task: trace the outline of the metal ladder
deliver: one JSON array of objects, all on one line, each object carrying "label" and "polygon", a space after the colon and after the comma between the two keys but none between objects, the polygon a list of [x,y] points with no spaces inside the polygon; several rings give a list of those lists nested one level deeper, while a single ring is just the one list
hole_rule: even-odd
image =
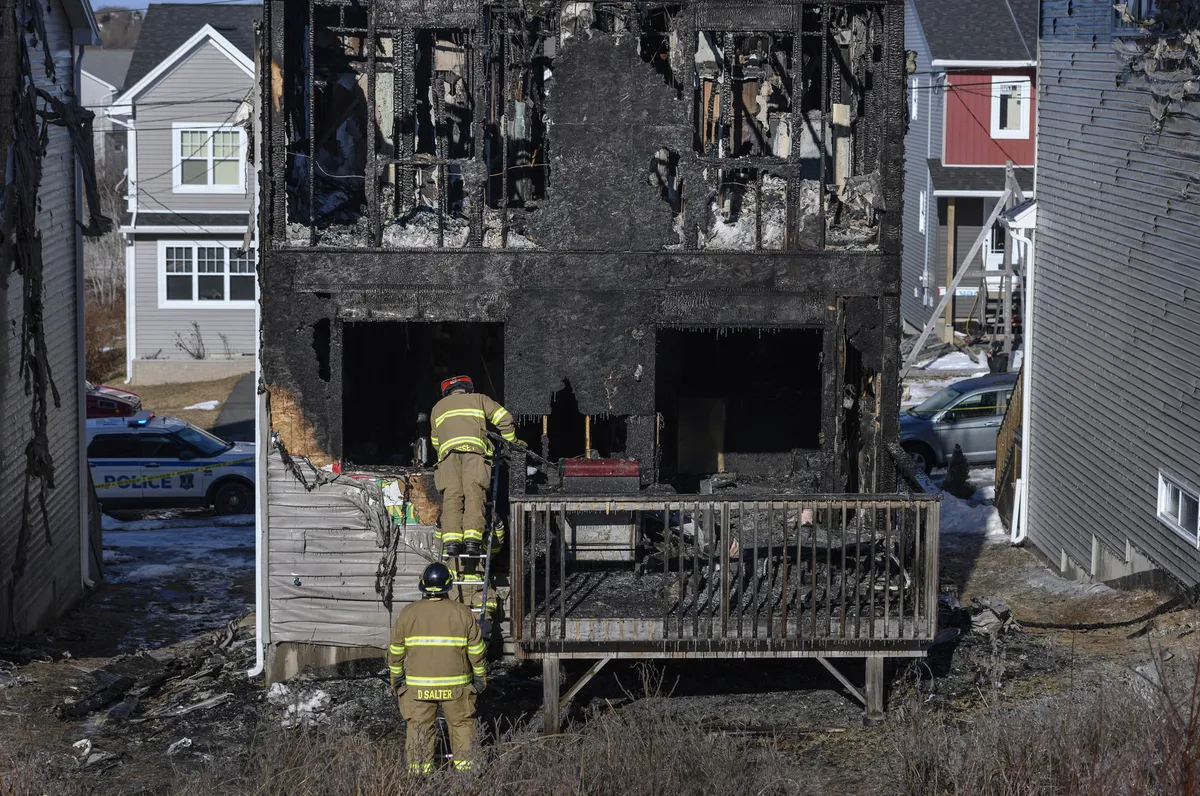
[{"label": "metal ladder", "polygon": [[[481,586],[480,599],[480,606],[470,608],[478,616],[485,641],[490,639],[490,621],[487,617],[487,604],[491,573],[492,555],[495,548],[494,533],[499,521],[497,502],[499,475],[499,467],[497,463],[493,467],[491,489],[485,506],[486,526],[480,554],[470,555],[461,553],[455,556],[447,556],[444,550],[444,543],[438,557],[444,562],[450,559],[455,559],[453,570],[455,574],[454,586]],[[483,580],[463,580],[462,563],[464,561],[483,561]]]}]

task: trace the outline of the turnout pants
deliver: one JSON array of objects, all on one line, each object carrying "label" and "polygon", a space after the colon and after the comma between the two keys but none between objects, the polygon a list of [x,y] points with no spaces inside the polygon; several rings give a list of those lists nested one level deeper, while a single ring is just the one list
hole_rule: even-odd
[{"label": "turnout pants", "polygon": [[460,543],[464,541],[482,542],[485,525],[485,513],[486,494],[491,478],[491,466],[481,454],[465,452],[451,452],[437,466],[435,474],[435,486],[443,495],[440,538],[443,543]]},{"label": "turnout pants", "polygon": [[405,686],[398,696],[400,712],[406,723],[405,757],[409,771],[413,773],[431,773],[434,767],[434,757],[436,745],[436,715],[440,703],[448,728],[454,768],[460,771],[472,770],[474,760],[476,695],[470,685],[454,689],[457,695],[446,701],[420,701],[416,699],[418,688]]}]

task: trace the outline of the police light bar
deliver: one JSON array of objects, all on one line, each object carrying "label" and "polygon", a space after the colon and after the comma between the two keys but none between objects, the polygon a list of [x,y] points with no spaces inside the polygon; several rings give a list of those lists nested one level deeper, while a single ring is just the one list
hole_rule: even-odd
[{"label": "police light bar", "polygon": [[149,421],[155,417],[155,413],[151,411],[141,411],[131,417],[128,424],[131,427],[146,426]]}]

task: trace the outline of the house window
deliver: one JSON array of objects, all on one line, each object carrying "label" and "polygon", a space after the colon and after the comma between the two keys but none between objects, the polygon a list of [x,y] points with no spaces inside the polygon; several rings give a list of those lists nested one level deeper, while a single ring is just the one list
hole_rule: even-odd
[{"label": "house window", "polygon": [[919,78],[913,77],[910,82],[910,120],[917,120],[919,116],[919,89],[920,87]]},{"label": "house window", "polygon": [[166,247],[164,260],[165,264],[165,298],[169,301],[190,301],[194,298],[193,285],[193,249],[189,247],[173,247]]},{"label": "house window", "polygon": [[224,304],[251,304],[255,299],[255,255],[253,251],[243,251],[238,244],[230,242],[181,243],[172,241],[160,243],[160,260],[162,267],[160,286],[160,306],[218,306]]},{"label": "house window", "polygon": [[1009,76],[993,76],[992,83],[991,112],[991,137],[998,139],[1021,139],[1028,138],[1030,133],[1030,94],[1031,82],[1029,77]]},{"label": "house window", "polygon": [[1161,521],[1190,543],[1200,547],[1200,492],[1159,471],[1158,503],[1158,516]]},{"label": "house window", "polygon": [[199,192],[219,192],[240,193],[244,191],[244,144],[243,131],[237,128],[201,127],[190,125],[177,125],[174,129],[174,139],[173,143],[175,168],[174,190],[178,193]]},{"label": "house window", "polygon": [[926,230],[927,218],[927,191],[920,191],[918,228],[920,233],[924,233]]}]

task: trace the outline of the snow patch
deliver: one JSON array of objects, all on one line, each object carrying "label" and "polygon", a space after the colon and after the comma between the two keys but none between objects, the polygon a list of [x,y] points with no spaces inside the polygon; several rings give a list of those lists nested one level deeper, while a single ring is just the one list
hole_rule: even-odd
[{"label": "snow patch", "polygon": [[197,517],[193,518],[167,517],[126,521],[119,520],[106,514],[102,518],[102,530],[107,531],[143,531],[196,528],[222,528],[252,526],[256,523],[254,514],[213,517]]},{"label": "snow patch", "polygon": [[980,536],[990,543],[1000,544],[1009,540],[1010,534],[1003,524],[996,509],[990,501],[982,502],[963,500],[944,492],[940,513],[940,531],[943,538],[955,536],[961,537]]},{"label": "snow patch", "polygon": [[972,375],[980,376],[989,374],[984,356],[979,354],[978,361],[973,360],[968,354],[959,351],[955,351],[942,356],[934,360],[929,360],[918,365],[920,370],[945,371],[977,371]]},{"label": "snow patch", "polygon": [[109,579],[115,583],[164,579],[178,576],[180,568],[172,565],[158,564],[150,564],[135,568],[123,575]]},{"label": "snow patch", "polygon": [[281,724],[286,729],[297,727],[309,727],[327,720],[323,715],[332,701],[329,692],[319,689],[307,694],[298,691],[294,692],[284,683],[273,683],[268,692],[267,697],[269,703],[285,709]]},{"label": "snow patch", "polygon": [[191,410],[208,411],[212,411],[216,409],[221,402],[217,400],[211,400],[200,402],[183,408],[186,411]]}]

